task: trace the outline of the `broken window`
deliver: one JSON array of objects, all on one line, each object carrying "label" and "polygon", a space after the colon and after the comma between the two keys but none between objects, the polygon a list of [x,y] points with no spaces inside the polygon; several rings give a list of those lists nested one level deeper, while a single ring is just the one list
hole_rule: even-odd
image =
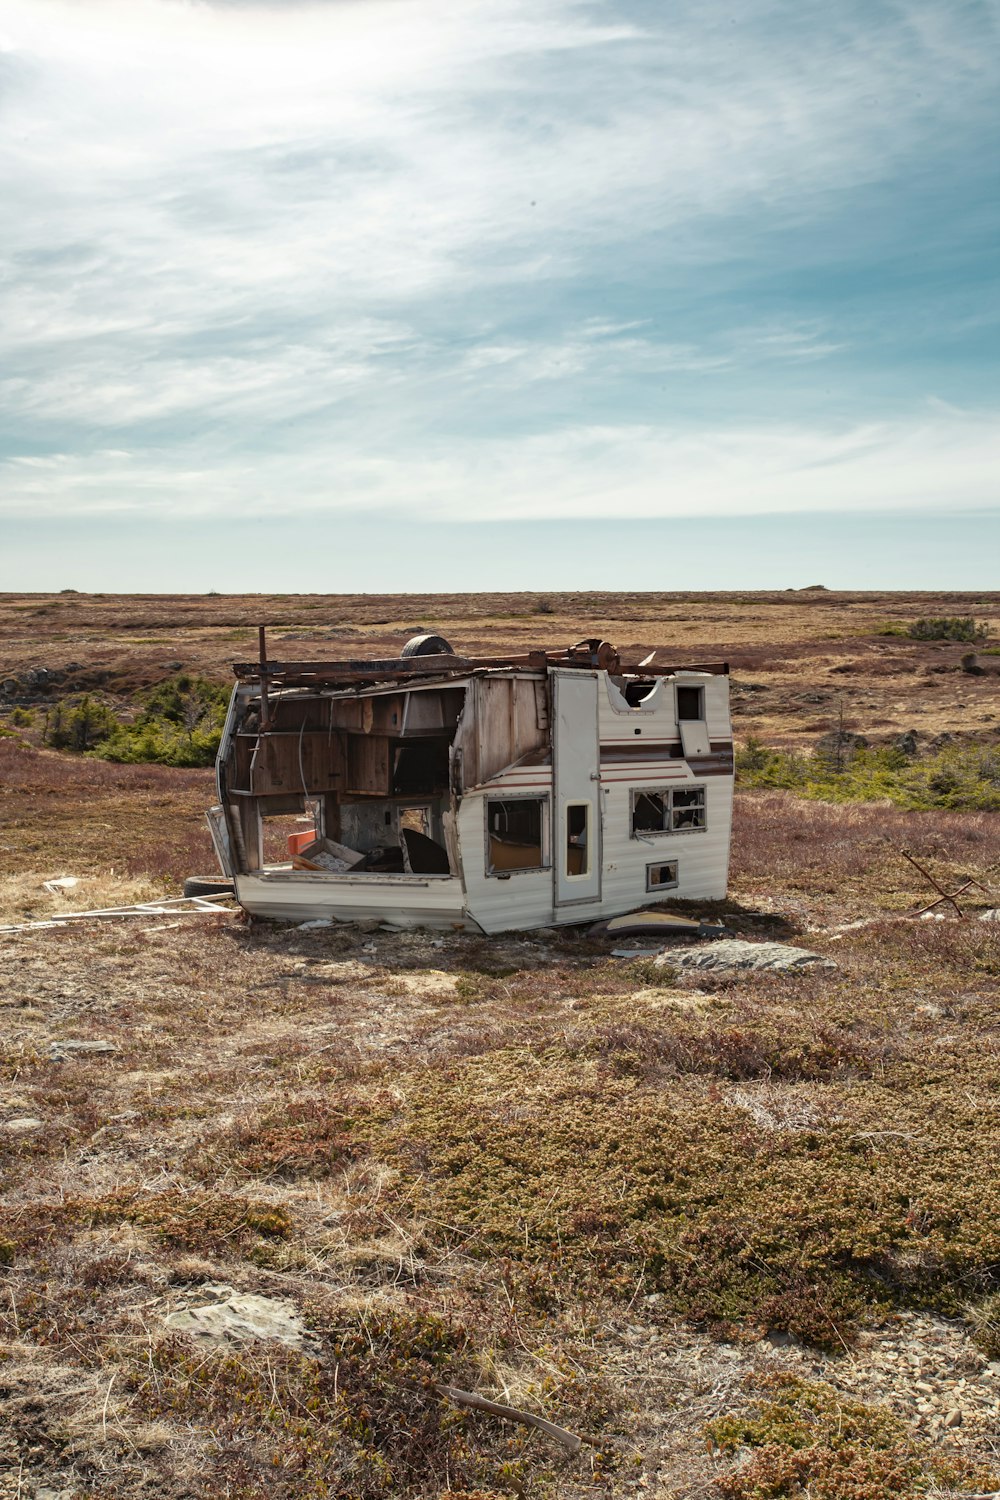
[{"label": "broken window", "polygon": [[657,891],[678,886],[678,861],[669,861],[664,863],[646,866],[646,891]]},{"label": "broken window", "polygon": [[677,717],[678,721],[701,721],[705,719],[704,704],[704,688],[699,686],[676,686]]},{"label": "broken window", "polygon": [[671,831],[681,831],[687,829],[704,829],[706,825],[705,787],[673,789],[671,795]]},{"label": "broken window", "polygon": [[632,792],[631,831],[633,837],[649,834],[704,830],[706,826],[706,790],[704,786],[636,790]]},{"label": "broken window", "polygon": [[487,873],[492,875],[525,870],[544,868],[547,862],[545,855],[545,818],[546,798],[488,799],[486,803],[487,845]]},{"label": "broken window", "polygon": [[669,791],[664,791],[632,792],[632,834],[663,832],[669,829]]},{"label": "broken window", "polygon": [[261,862],[264,867],[289,864],[302,844],[313,842],[317,837],[315,816],[301,814],[262,815],[260,822],[260,844]]},{"label": "broken window", "polygon": [[584,876],[590,872],[588,827],[590,807],[589,803],[571,803],[566,806],[566,873],[568,877]]}]

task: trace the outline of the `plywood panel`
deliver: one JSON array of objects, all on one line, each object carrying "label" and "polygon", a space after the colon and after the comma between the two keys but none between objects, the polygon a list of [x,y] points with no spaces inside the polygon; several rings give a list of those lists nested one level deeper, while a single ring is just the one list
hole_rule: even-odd
[{"label": "plywood panel", "polygon": [[324,731],[303,733],[267,734],[261,736],[254,754],[250,774],[250,789],[256,796],[284,792],[311,794],[341,789],[343,784],[343,751],[341,738]]},{"label": "plywood panel", "polygon": [[484,784],[526,754],[548,746],[548,725],[541,723],[536,688],[540,685],[531,678],[504,678],[479,679],[470,686],[466,712],[463,716],[461,731],[455,743],[461,747],[463,756],[463,779],[466,787]]},{"label": "plywood panel", "polygon": [[391,763],[390,742],[388,737],[373,735],[348,735],[347,749],[346,790],[348,794],[387,796],[391,794]]}]

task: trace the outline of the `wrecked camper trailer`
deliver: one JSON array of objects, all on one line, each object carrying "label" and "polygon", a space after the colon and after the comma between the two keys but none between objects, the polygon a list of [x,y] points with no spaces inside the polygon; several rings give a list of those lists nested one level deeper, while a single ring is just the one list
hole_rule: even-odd
[{"label": "wrecked camper trailer", "polygon": [[458,657],[440,637],[416,637],[397,659],[341,662],[269,662],[262,630],[259,662],[235,664],[236,681],[217,761],[218,804],[208,815],[217,855],[241,905],[253,915],[288,921],[377,919],[398,926],[497,932],[599,920],[674,898],[721,898],[726,893],[733,789],[733,752],[726,663],[665,666],[623,663],[612,646],[594,639],[565,650],[486,659]]}]

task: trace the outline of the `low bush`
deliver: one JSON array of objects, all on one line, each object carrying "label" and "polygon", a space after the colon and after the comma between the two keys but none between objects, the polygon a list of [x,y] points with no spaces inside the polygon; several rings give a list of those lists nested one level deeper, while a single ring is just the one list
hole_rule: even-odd
[{"label": "low bush", "polygon": [[971,1327],[974,1340],[980,1349],[992,1360],[1000,1360],[1000,1293],[995,1293],[968,1309],[967,1319]]},{"label": "low bush", "polygon": [[799,796],[837,802],[889,802],[908,809],[951,809],[965,811],[1000,811],[1000,748],[975,744],[947,746],[923,759],[913,760],[894,746],[852,749],[839,763],[830,755],[773,749],[751,736],[736,754],[737,780],[742,787],[779,788],[795,792]]},{"label": "low bush", "polygon": [[88,696],[58,703],[47,713],[43,741],[53,748],[92,753],[103,759],[128,764],[150,763],[182,767],[210,766],[215,760],[228,703],[228,689],[200,677],[179,673],[143,694],[139,711],[130,721],[121,721],[109,706]]},{"label": "low bush", "polygon": [[750,1389],[755,1398],[749,1412],[717,1418],[705,1430],[710,1442],[726,1454],[750,1453],[739,1467],[715,1480],[715,1491],[726,1500],[862,1500],[914,1500],[946,1485],[952,1494],[992,1488],[997,1478],[962,1459],[947,1457],[910,1436],[902,1422],[886,1409],[868,1406],[823,1383],[807,1381],[788,1373],[751,1378]]},{"label": "low bush", "polygon": [[984,622],[978,622],[971,616],[964,617],[927,617],[918,619],[909,625],[907,633],[911,639],[926,641],[937,641],[978,642],[986,639],[989,635],[989,626]]},{"label": "low bush", "polygon": [[148,1230],[171,1247],[209,1256],[240,1245],[251,1245],[259,1237],[284,1239],[292,1232],[292,1222],[286,1210],[277,1204],[221,1192],[167,1190],[157,1193],[144,1193],[134,1189],[120,1189],[99,1197],[66,1197],[57,1204],[40,1203],[11,1221],[9,1228],[19,1249],[68,1238],[79,1229],[128,1224]]}]

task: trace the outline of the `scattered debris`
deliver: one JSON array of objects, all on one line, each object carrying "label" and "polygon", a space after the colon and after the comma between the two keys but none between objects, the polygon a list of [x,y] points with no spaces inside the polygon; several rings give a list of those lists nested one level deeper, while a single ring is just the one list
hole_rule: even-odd
[{"label": "scattered debris", "polygon": [[77,886],[80,882],[78,877],[69,876],[50,880],[43,882],[43,889],[53,895],[60,894]]},{"label": "scattered debris", "polygon": [[737,939],[723,939],[703,947],[663,953],[655,961],[656,967],[725,971],[768,970],[783,972],[797,971],[808,967],[837,968],[833,961],[809,950],[791,945],[774,942],[753,942]]},{"label": "scattered debris", "polygon": [[674,936],[711,937],[721,936],[727,931],[723,924],[706,922],[703,918],[689,918],[673,913],[658,911],[637,911],[598,923],[589,929],[589,936],[605,935],[615,937],[655,935],[666,937]]},{"label": "scattered debris", "polygon": [[226,897],[218,897],[211,900],[201,897],[168,897],[160,900],[113,908],[62,912],[47,918],[22,923],[0,926],[0,934],[7,934],[64,927],[73,923],[126,919],[134,917],[193,915],[220,913],[232,914],[233,906],[220,904]]},{"label": "scattered debris", "polygon": [[33,1117],[22,1117],[5,1121],[2,1128],[12,1134],[19,1134],[28,1133],[42,1127],[43,1120]]}]

